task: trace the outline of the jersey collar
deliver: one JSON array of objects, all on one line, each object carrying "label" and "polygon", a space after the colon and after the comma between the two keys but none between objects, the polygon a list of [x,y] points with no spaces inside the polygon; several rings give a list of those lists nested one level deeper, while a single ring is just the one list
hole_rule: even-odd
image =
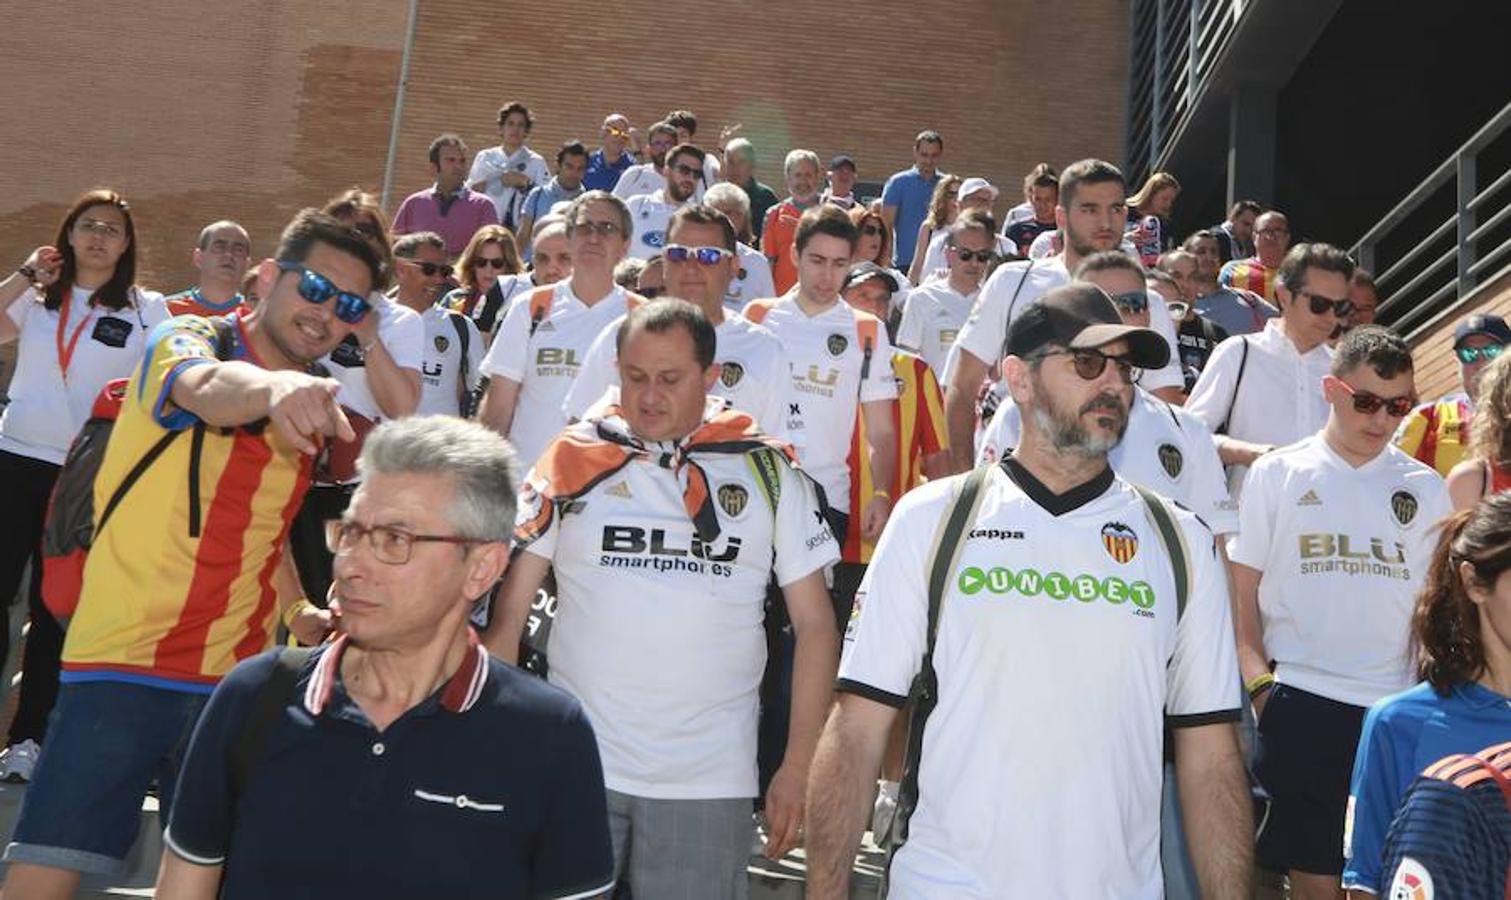
[{"label": "jersey collar", "polygon": [[1035,503],[1052,515],[1057,517],[1073,511],[1097,499],[1112,486],[1114,475],[1110,466],[1104,466],[1101,472],[1090,480],[1057,495],[1031,473],[1014,456],[1010,455],[1002,459],[1000,465],[1005,474]]},{"label": "jersey collar", "polygon": [[[439,692],[439,701],[442,708],[451,713],[462,713],[472,709],[480,696],[488,676],[488,655],[473,629],[468,625],[468,647],[459,667],[442,686]],[[342,635],[326,648],[317,661],[303,696],[303,705],[311,715],[318,716],[325,711],[340,675],[340,662],[349,644],[348,635]]]}]

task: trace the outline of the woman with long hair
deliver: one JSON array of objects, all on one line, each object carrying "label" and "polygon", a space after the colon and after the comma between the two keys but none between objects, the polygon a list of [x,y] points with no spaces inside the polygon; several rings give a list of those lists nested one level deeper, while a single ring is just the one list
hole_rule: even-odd
[{"label": "woman with long hair", "polygon": [[[888,319],[890,329],[894,334],[912,284],[905,275],[891,266],[893,250],[893,232],[879,211],[858,205],[848,210],[848,215],[859,231],[859,236],[852,257],[852,264],[860,262],[871,262],[888,271],[900,287],[892,296],[892,313]],[[923,258],[920,251],[918,258]]]},{"label": "woman with long hair", "polygon": [[1474,412],[1469,425],[1469,436],[1466,457],[1451,470],[1446,480],[1455,509],[1466,509],[1475,505],[1481,498],[1511,489],[1511,354],[1496,357],[1481,373]]},{"label": "woman with long hair", "polygon": [[1343,887],[1357,893],[1381,894],[1380,875],[1381,853],[1388,827],[1410,782],[1426,767],[1452,753],[1472,753],[1511,737],[1511,494],[1495,494],[1448,518],[1412,618],[1411,647],[1422,684],[1376,703],[1366,717],[1354,766]]},{"label": "woman with long hair", "polygon": [[1182,188],[1176,178],[1168,172],[1153,172],[1138,191],[1127,199],[1127,222],[1125,230],[1146,268],[1153,267],[1161,253],[1174,248],[1175,242],[1168,220]]},{"label": "woman with long hair", "polygon": [[476,232],[458,259],[458,287],[441,298],[440,305],[474,319],[483,333],[489,333],[502,311],[504,299],[499,280],[502,275],[518,275],[524,268],[513,233],[501,225],[486,225]]},{"label": "woman with long hair", "polygon": [[[129,376],[142,356],[148,330],[169,316],[162,296],[136,286],[136,234],[129,204],[115,191],[100,189],[81,194],[66,211],[52,244],[36,247],[16,272],[0,283],[0,342],[18,342],[18,354],[6,408],[0,419],[0,491],[8,500],[0,524],[0,609],[14,597],[29,561],[33,570],[27,600],[31,625],[26,644],[19,706],[0,760],[0,777],[10,781],[29,781],[56,696],[63,632],[42,603],[40,537],[51,491],[72,440],[91,413],[94,402],[107,382]],[[0,665],[8,649],[8,629],[0,628]]]},{"label": "woman with long hair", "polygon": [[945,175],[938,180],[931,198],[927,215],[919,227],[913,262],[908,273],[908,280],[916,285],[924,273],[924,252],[929,246],[935,232],[946,227],[953,222],[959,211],[958,193],[963,180],[960,175]]}]

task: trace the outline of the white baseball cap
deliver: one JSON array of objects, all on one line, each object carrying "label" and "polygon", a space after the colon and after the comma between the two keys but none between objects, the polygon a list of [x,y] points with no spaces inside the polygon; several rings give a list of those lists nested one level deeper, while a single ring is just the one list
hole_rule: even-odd
[{"label": "white baseball cap", "polygon": [[989,191],[994,202],[999,195],[999,190],[986,179],[979,177],[972,177],[964,180],[958,189],[957,196],[961,198],[967,197],[982,190]]}]

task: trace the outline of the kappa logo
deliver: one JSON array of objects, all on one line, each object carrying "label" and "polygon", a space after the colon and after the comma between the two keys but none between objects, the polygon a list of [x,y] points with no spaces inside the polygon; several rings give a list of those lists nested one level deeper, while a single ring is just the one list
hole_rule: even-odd
[{"label": "kappa logo", "polygon": [[1390,501],[1391,510],[1399,524],[1404,527],[1410,525],[1417,515],[1419,510],[1419,501],[1412,493],[1404,489],[1399,489],[1392,494]]},{"label": "kappa logo", "polygon": [[838,333],[834,333],[828,336],[826,343],[827,350],[832,356],[839,357],[844,353],[848,346],[849,342],[846,336]]},{"label": "kappa logo", "polygon": [[437,351],[444,354],[450,346],[448,339],[443,335],[436,335],[434,339],[434,345]]},{"label": "kappa logo", "polygon": [[1120,563],[1126,564],[1133,559],[1137,552],[1138,546],[1138,536],[1131,527],[1119,522],[1109,522],[1104,525],[1101,532],[1103,544],[1110,556]]},{"label": "kappa logo", "polygon": [[1171,479],[1179,479],[1184,467],[1184,459],[1181,450],[1172,444],[1166,443],[1160,445],[1157,450],[1158,459],[1163,469]]},{"label": "kappa logo", "polygon": [[627,499],[634,499],[629,487],[627,481],[620,481],[609,487],[606,491],[606,495]]},{"label": "kappa logo", "polygon": [[746,510],[749,499],[749,492],[744,486],[737,483],[728,483],[717,488],[715,495],[720,508],[732,518],[738,519]]},{"label": "kappa logo", "polygon": [[1318,506],[1322,505],[1322,501],[1314,489],[1309,489],[1296,501],[1296,506]]},{"label": "kappa logo", "polygon": [[733,360],[722,362],[721,367],[720,382],[728,389],[733,389],[740,383],[746,373],[742,364]]}]

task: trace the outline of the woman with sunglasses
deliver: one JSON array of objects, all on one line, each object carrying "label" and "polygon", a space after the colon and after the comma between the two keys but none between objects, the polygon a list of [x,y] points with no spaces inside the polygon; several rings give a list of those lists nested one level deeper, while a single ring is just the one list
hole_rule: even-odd
[{"label": "woman with sunglasses", "polygon": [[1342,885],[1355,897],[1381,893],[1381,855],[1388,829],[1412,780],[1434,761],[1453,753],[1472,753],[1511,736],[1511,568],[1511,495],[1496,494],[1452,515],[1445,526],[1416,604],[1411,629],[1419,685],[1374,704],[1365,721],[1353,771],[1349,804],[1353,812]]},{"label": "woman with sunglasses", "polygon": [[1469,435],[1466,458],[1453,467],[1446,479],[1455,509],[1469,509],[1485,497],[1511,490],[1511,355],[1499,355],[1479,374],[1477,399],[1469,426]]},{"label": "woman with sunglasses", "polygon": [[891,266],[893,251],[893,237],[892,230],[880,213],[858,204],[847,212],[860,234],[851,258],[852,265],[862,262],[871,262],[884,269],[890,274],[900,287],[892,296],[893,315],[887,320],[893,324],[891,331],[895,333],[895,324],[899,321],[907,300],[912,284],[904,274]]},{"label": "woman with sunglasses", "polygon": [[[953,223],[960,209],[958,194],[963,178],[957,175],[947,175],[940,178],[931,197],[928,213],[920,225],[915,246],[922,251],[929,247],[935,233]],[[909,283],[917,284],[924,274],[925,252],[916,252],[908,274]]]},{"label": "woman with sunglasses", "polygon": [[488,327],[478,324],[483,333],[489,331],[505,300],[501,285],[502,276],[518,275],[523,269],[514,235],[506,228],[499,225],[487,225],[476,232],[457,261],[458,287],[442,297],[441,305],[453,311],[462,313],[476,322],[485,311],[492,311]]},{"label": "woman with sunglasses", "polygon": [[[140,359],[148,330],[169,317],[163,297],[135,285],[136,245],[131,209],[123,197],[112,190],[93,190],[78,197],[66,212],[52,244],[36,248],[13,274],[0,283],[0,343],[18,342],[17,360],[4,413],[0,417],[0,490],[7,499],[6,514],[0,517],[0,598],[9,603],[29,562],[33,570],[27,601],[31,624],[25,652],[20,702],[0,764],[0,777],[12,781],[29,781],[56,695],[62,631],[42,603],[39,543],[50,493],[71,442],[89,415],[100,390],[111,380],[127,377]],[[0,666],[8,649],[8,629],[0,628]]]}]

